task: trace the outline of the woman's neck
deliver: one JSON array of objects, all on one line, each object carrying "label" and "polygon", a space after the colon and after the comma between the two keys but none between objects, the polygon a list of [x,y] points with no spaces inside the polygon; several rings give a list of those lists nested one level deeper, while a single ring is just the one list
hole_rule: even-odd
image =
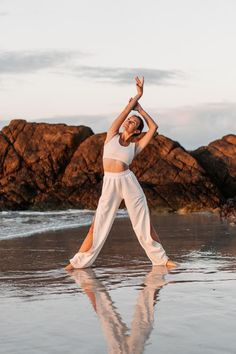
[{"label": "woman's neck", "polygon": [[130,134],[125,131],[123,131],[120,136],[120,140],[125,143],[130,143],[130,142],[132,135],[133,134]]}]

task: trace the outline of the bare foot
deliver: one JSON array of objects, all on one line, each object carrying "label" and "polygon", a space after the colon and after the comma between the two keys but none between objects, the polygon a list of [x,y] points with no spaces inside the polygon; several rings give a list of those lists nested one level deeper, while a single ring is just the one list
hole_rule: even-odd
[{"label": "bare foot", "polygon": [[66,270],[73,270],[74,268],[70,262],[66,267],[63,268]]},{"label": "bare foot", "polygon": [[169,259],[166,264],[167,267],[175,267],[178,265],[176,263]]}]

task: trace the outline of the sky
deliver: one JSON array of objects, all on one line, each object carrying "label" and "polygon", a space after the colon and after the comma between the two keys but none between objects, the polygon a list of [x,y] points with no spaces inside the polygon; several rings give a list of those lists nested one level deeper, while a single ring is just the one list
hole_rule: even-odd
[{"label": "sky", "polygon": [[[134,76],[139,75],[145,78],[144,93],[139,102],[142,106],[158,124],[160,133],[180,142],[185,148],[191,150],[230,133],[236,133],[236,96],[235,92],[236,72],[236,53],[235,46],[236,24],[235,18],[236,8],[236,0],[131,0],[121,0],[117,1],[105,0],[0,0],[0,129],[12,120],[18,118],[37,122],[64,123],[72,125],[87,125],[96,133],[105,132],[113,121],[136,93]],[[146,123],[144,131],[148,129]]]}]

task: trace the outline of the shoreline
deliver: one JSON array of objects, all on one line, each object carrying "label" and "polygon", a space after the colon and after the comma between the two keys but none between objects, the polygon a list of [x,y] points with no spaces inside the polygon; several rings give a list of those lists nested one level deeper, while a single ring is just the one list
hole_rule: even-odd
[{"label": "shoreline", "polygon": [[[70,227],[67,225],[53,229],[53,227],[45,230],[33,231],[26,232],[25,234],[13,236],[7,237],[9,238],[0,239],[0,242],[5,241],[9,241],[14,239],[18,239],[25,238],[41,236],[45,234],[51,233],[51,234],[67,232],[79,231],[80,230],[83,232],[91,226],[92,218],[89,222],[79,225],[72,226]],[[206,211],[198,211],[186,212],[183,210],[173,212],[156,212],[150,211],[151,220],[155,223],[156,219],[163,216],[166,217],[174,215],[212,215],[217,216],[221,220],[221,216],[218,210],[216,211],[204,210]],[[122,215],[116,215],[115,220],[122,219],[126,220],[130,220],[129,215]],[[48,212],[57,214],[58,210],[53,210]],[[93,212],[93,210],[86,210],[88,214]],[[126,209],[119,209],[122,213],[126,211]],[[69,210],[72,211],[70,209],[63,210],[65,213]],[[41,214],[38,210],[36,215]],[[43,215],[47,211],[43,211],[42,214]],[[16,211],[8,211],[11,213]],[[24,212],[23,210],[18,212]],[[29,213],[30,216],[30,210]],[[61,210],[59,213],[60,214]],[[33,228],[33,223],[32,226]]]},{"label": "shoreline", "polygon": [[[64,271],[64,267],[69,263],[69,259],[73,257],[80,247],[89,230],[90,225],[82,225],[78,227],[55,230],[34,234],[26,237],[19,237],[1,240],[0,244],[1,248],[0,267],[1,271],[28,272],[56,270]],[[183,215],[174,214],[160,215],[151,215],[151,220],[154,227],[167,254],[173,261],[180,262],[190,253],[206,247],[202,245],[210,245],[215,241],[217,245],[224,241],[227,252],[232,252],[231,246],[236,250],[236,246],[233,246],[234,240],[227,235],[234,235],[236,231],[236,227],[231,227],[226,223],[222,223],[217,215],[210,213],[194,213]],[[150,264],[145,252],[139,243],[134,231],[129,217],[120,217],[115,219],[104,245],[95,263],[95,267],[111,267],[119,265],[126,266],[137,264]],[[183,254],[179,255],[178,248],[183,249]],[[222,238],[222,229],[225,230],[225,237]],[[204,240],[201,238],[204,233]]]}]

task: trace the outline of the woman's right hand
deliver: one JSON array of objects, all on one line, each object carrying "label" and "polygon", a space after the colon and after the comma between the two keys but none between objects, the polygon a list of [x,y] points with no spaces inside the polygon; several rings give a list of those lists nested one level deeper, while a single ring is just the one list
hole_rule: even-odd
[{"label": "woman's right hand", "polygon": [[141,79],[141,81],[137,75],[135,78],[136,82],[136,86],[138,95],[141,97],[143,94],[144,78],[143,76]]}]

